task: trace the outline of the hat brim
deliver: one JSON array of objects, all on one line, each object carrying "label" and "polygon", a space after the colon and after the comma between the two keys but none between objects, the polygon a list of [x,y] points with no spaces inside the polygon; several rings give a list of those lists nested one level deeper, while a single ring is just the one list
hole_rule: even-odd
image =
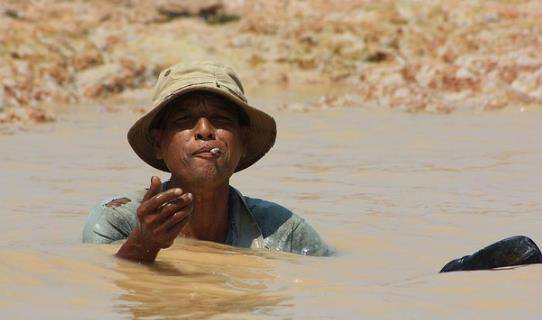
[{"label": "hat brim", "polygon": [[198,91],[214,93],[232,102],[245,112],[249,119],[250,125],[249,132],[246,138],[246,151],[245,156],[241,158],[236,168],[235,172],[245,169],[255,163],[267,153],[274,144],[276,137],[276,124],[274,119],[270,115],[251,106],[247,103],[236,96],[216,87],[210,86],[214,84],[196,84],[185,87],[173,93],[157,105],[150,111],[138,120],[129,130],[127,136],[130,145],[137,155],[144,161],[153,167],[166,172],[170,172],[164,161],[155,157],[153,142],[150,133],[150,128],[156,116],[171,102],[189,93]]}]

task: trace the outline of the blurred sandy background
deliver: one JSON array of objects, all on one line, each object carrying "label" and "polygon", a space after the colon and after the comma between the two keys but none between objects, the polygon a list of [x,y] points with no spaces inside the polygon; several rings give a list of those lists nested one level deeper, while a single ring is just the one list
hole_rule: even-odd
[{"label": "blurred sandy background", "polygon": [[[20,126],[38,122],[55,121],[55,109],[62,105],[109,99],[135,100],[150,96],[150,91],[160,70],[176,62],[203,59],[219,60],[235,68],[249,88],[257,86],[280,86],[286,89],[298,85],[322,85],[341,90],[322,92],[311,104],[278,106],[299,110],[340,107],[401,109],[410,112],[449,113],[459,109],[492,110],[515,107],[525,110],[540,108],[542,100],[542,1],[370,1],[366,0],[334,1],[244,1],[121,0],[67,1],[40,0],[30,1],[1,0],[0,12],[0,123]],[[146,106],[138,105],[133,110],[143,113]]]}]

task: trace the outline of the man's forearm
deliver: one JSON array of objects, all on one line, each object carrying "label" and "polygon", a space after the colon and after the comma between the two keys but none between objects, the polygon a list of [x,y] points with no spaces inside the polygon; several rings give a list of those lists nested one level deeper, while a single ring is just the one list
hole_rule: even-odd
[{"label": "man's forearm", "polygon": [[150,245],[143,240],[141,236],[140,229],[136,227],[129,236],[127,240],[121,247],[118,251],[116,255],[118,257],[139,262],[154,262],[158,253],[161,248],[157,246]]}]

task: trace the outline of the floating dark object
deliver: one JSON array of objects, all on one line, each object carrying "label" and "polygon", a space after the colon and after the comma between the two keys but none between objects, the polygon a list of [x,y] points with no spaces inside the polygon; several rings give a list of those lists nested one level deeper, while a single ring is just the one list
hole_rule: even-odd
[{"label": "floating dark object", "polygon": [[473,270],[484,270],[502,267],[522,265],[538,263],[542,263],[542,254],[536,244],[530,238],[523,236],[514,236],[497,242],[486,247],[471,255],[469,255],[451,261],[444,266],[440,272],[462,271]]}]

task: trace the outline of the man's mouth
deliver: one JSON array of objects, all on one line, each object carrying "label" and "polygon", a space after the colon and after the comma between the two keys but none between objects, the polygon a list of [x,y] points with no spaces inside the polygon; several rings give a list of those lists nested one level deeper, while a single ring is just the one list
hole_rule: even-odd
[{"label": "man's mouth", "polygon": [[193,156],[208,159],[212,159],[217,158],[223,153],[223,149],[220,147],[213,145],[209,146],[206,146],[199,149],[193,153]]}]

